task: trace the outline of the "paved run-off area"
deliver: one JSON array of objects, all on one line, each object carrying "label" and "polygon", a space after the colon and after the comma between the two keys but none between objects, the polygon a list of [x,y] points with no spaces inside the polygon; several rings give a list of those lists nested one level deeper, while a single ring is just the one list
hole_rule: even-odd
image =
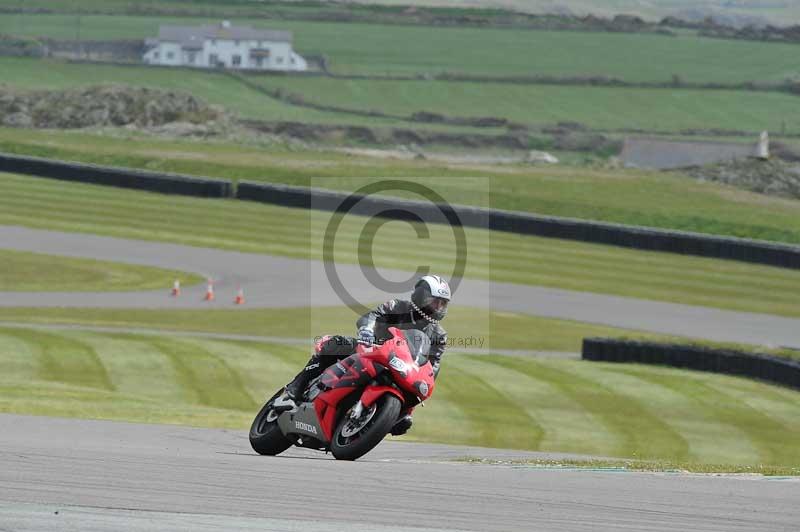
[{"label": "paved run-off area", "polygon": [[0,430],[0,530],[23,532],[38,530],[145,530],[149,531],[198,530],[347,530],[380,532],[406,530],[603,531],[636,530],[665,531],[794,531],[800,516],[800,481],[759,477],[562,470],[524,466],[468,464],[452,461],[465,455],[504,459],[554,456],[534,453],[386,442],[358,462],[338,462],[321,453],[294,449],[279,457],[262,457],[252,454],[245,432],[183,427],[1,415]]}]

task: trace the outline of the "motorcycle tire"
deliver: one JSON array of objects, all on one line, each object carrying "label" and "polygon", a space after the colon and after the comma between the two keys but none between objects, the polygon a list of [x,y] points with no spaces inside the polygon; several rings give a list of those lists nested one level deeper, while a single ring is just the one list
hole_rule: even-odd
[{"label": "motorcycle tire", "polygon": [[274,396],[261,409],[255,418],[251,426],[249,434],[249,440],[253,450],[262,455],[278,455],[292,446],[292,442],[287,439],[278,426],[277,421],[267,421],[267,416],[272,409],[271,404]]},{"label": "motorcycle tire", "polygon": [[389,432],[397,419],[402,407],[401,400],[394,395],[388,393],[377,399],[377,410],[371,419],[358,433],[358,438],[353,439],[342,437],[342,430],[350,420],[345,416],[339,423],[334,433],[330,446],[331,451],[334,457],[339,460],[356,460],[374,448]]}]

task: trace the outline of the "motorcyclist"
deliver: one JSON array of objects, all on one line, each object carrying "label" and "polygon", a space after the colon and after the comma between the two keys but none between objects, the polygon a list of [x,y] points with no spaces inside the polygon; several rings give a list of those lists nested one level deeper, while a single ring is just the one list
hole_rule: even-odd
[{"label": "motorcyclist", "polygon": [[[318,376],[330,365],[355,353],[357,342],[368,344],[381,343],[391,338],[389,327],[395,327],[401,329],[419,329],[430,338],[431,348],[428,356],[434,371],[434,377],[438,376],[442,356],[446,348],[447,334],[440,324],[446,315],[451,293],[449,285],[441,276],[427,275],[416,281],[410,300],[392,299],[380,305],[357,320],[358,336],[354,338],[339,336],[325,336],[315,343],[315,351],[304,368],[286,387],[284,393],[274,401],[273,406],[281,410],[288,410],[296,407],[296,401],[300,400],[309,382]],[[409,410],[404,410],[390,432],[394,435],[404,434],[412,426],[412,417]]]}]

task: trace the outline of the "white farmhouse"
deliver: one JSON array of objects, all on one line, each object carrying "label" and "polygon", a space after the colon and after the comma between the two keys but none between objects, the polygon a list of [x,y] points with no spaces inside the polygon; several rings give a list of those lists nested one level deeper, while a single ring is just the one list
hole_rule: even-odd
[{"label": "white farmhouse", "polygon": [[142,58],[145,63],[157,65],[186,66],[202,68],[222,67],[236,69],[260,70],[307,71],[307,61],[292,50],[292,33],[288,31],[264,30],[255,29],[249,26],[232,26],[228,20],[216,25],[192,26],[160,26],[158,39],[146,39],[147,51]]}]

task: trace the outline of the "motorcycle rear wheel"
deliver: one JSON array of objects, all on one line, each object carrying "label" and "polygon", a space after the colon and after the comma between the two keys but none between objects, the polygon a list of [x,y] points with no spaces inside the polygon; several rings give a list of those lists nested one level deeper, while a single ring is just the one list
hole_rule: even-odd
[{"label": "motorcycle rear wheel", "polygon": [[331,452],[336,459],[343,460],[356,460],[374,448],[387,434],[397,419],[402,407],[401,400],[394,395],[388,393],[377,399],[377,410],[365,425],[355,434],[349,437],[342,436],[343,431],[351,420],[346,415],[339,423],[334,433],[330,446]]},{"label": "motorcycle rear wheel", "polygon": [[271,417],[272,407],[272,401],[282,392],[279,392],[264,405],[255,418],[251,426],[249,434],[249,440],[254,451],[262,455],[276,455],[281,453],[291,447],[292,442],[287,439],[278,426],[277,419],[273,412]]}]

